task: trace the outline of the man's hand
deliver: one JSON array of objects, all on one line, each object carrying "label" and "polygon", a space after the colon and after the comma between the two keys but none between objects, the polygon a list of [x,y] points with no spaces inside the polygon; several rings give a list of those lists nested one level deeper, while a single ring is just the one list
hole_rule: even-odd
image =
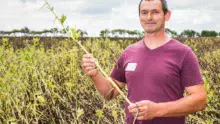
[{"label": "man's hand", "polygon": [[92,55],[90,54],[85,54],[84,56],[83,54],[82,63],[83,61],[82,65],[83,71],[88,75],[92,77],[96,75],[98,71],[96,68],[95,61],[95,59],[92,59]]},{"label": "man's hand", "polygon": [[142,100],[144,101],[135,102],[137,103],[132,103],[132,104],[128,106],[129,112],[131,112],[134,117],[136,116],[138,109],[139,111],[139,113],[137,117],[137,120],[149,120],[155,118],[159,111],[159,107],[156,105],[158,104],[148,100]]}]

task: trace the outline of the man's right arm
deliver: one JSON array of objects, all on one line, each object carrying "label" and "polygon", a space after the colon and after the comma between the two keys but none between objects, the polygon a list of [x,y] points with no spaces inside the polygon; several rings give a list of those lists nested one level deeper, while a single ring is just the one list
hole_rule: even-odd
[{"label": "man's right arm", "polygon": [[[87,54],[83,56],[83,62],[82,67],[84,72],[91,77],[93,81],[96,88],[100,94],[104,96],[106,100],[110,100],[117,96],[118,95],[118,91],[113,87],[109,80],[102,75],[98,70],[97,68],[96,70],[96,67],[94,59],[91,59],[91,55],[89,54],[88,56]],[[117,85],[120,89],[124,89],[123,88],[125,85],[125,83],[120,82],[114,79],[113,80]]]}]

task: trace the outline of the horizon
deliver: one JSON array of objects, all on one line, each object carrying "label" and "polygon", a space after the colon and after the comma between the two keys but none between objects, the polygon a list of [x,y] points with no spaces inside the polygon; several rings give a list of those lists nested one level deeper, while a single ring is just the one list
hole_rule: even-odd
[{"label": "horizon", "polygon": [[[100,0],[92,0],[94,1],[84,0],[79,1],[77,0],[52,0],[47,1],[52,5],[59,16],[63,14],[67,16],[66,25],[72,27],[76,27],[87,32],[89,36],[99,36],[99,31],[106,29],[112,30],[113,29],[117,29],[136,30],[143,31],[139,21],[138,14],[138,9],[139,1],[127,0],[123,0],[119,1],[117,0],[107,1],[104,3]],[[220,1],[214,0],[212,2],[208,2],[204,0],[196,0],[192,1],[188,0],[182,1],[168,0],[168,6],[172,13],[170,22],[166,23],[166,28],[177,31],[178,34],[186,29],[193,30],[197,32],[201,32],[203,30],[215,30],[216,32],[220,32],[220,25],[218,20],[220,20],[220,16],[215,16],[220,14],[220,9],[218,6]],[[1,0],[0,8],[1,8],[3,13],[1,17],[0,30],[9,31],[15,29],[19,29],[27,27],[31,30],[35,30],[35,31],[54,28],[61,30],[61,25],[60,27],[58,23],[54,23],[54,18],[50,11],[45,7],[40,10],[41,6],[45,3],[44,0],[15,0],[5,1]]]}]

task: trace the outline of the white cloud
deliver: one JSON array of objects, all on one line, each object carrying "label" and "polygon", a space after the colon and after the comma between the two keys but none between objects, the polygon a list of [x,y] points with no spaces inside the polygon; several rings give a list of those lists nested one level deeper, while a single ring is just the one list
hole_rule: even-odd
[{"label": "white cloud", "polygon": [[[142,30],[139,22],[138,13],[138,7],[139,1],[129,0],[111,0],[107,1],[99,0],[47,0],[55,9],[58,14],[59,15],[63,14],[67,15],[67,24],[71,26],[76,26],[79,28],[87,31],[89,35],[98,35],[100,30],[107,28],[111,29],[120,28],[133,30],[132,29]],[[167,0],[169,6],[172,12],[171,22],[168,23],[169,27],[179,32],[185,29],[192,29],[198,31],[205,30],[203,29],[220,31],[219,21],[220,19],[220,10],[218,6],[220,3],[220,1],[214,0],[209,2],[205,0],[186,0],[182,1],[172,0]],[[1,16],[0,17],[1,22],[0,25],[0,30],[7,30],[18,29],[22,28],[26,26],[32,30],[39,30],[48,29],[54,27],[60,27],[58,23],[53,24],[54,18],[53,16],[46,7],[40,10],[39,11],[40,7],[44,4],[44,0],[0,0],[1,4],[0,5]]]},{"label": "white cloud", "polygon": [[219,3],[219,0],[213,0],[209,1],[205,0],[167,0],[169,8],[174,9],[180,9],[184,10],[189,9],[200,9],[207,10],[205,9],[210,10],[220,10],[219,5],[220,1]]}]

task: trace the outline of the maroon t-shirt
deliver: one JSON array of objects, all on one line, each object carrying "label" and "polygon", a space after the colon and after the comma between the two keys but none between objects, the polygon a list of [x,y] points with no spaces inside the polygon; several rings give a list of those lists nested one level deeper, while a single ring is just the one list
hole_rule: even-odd
[{"label": "maroon t-shirt", "polygon": [[[149,100],[157,103],[161,102],[165,102],[177,100],[183,97],[185,87],[187,87],[198,84],[203,83],[202,76],[200,72],[198,61],[193,51],[187,46],[183,44],[176,40],[172,39],[163,45],[157,48],[151,50],[145,45],[144,40],[140,40],[140,41],[126,48],[119,58],[112,72],[111,73],[111,77],[119,81],[127,84],[128,90],[128,94],[127,96],[130,101],[134,103],[143,100]],[[185,117],[161,117],[159,118],[155,118],[151,120],[143,121],[138,121],[139,124],[185,124]],[[125,107],[126,113],[125,123],[131,124],[134,118],[132,114],[128,110],[128,103],[125,103]]]}]

